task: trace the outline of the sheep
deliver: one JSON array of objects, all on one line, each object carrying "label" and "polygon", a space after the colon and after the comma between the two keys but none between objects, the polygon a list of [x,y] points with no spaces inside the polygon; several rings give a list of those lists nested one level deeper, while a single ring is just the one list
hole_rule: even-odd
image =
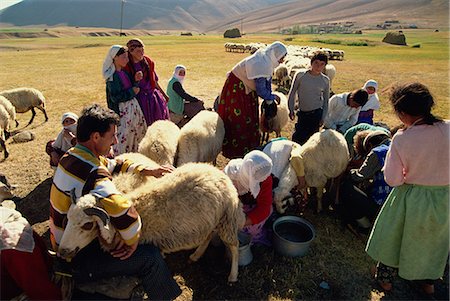
[{"label": "sheep", "polygon": [[138,152],[146,156],[161,165],[167,164],[174,165],[174,162],[177,149],[178,141],[180,134],[180,128],[172,122],[168,120],[160,120],[153,123],[147,130],[146,134],[139,144]]},{"label": "sheep", "polygon": [[18,126],[18,122],[16,119],[16,112],[15,108],[10,101],[3,96],[0,95],[0,105],[3,105],[8,113],[10,117],[10,128],[13,121],[15,123],[16,128]]},{"label": "sheep", "polygon": [[0,105],[0,146],[2,150],[3,148],[4,154],[4,159],[6,159],[9,157],[9,153],[7,150],[5,142],[9,137],[9,132],[10,116],[8,112],[4,106]]},{"label": "sheep", "polygon": [[189,162],[215,162],[217,156],[221,151],[225,132],[224,123],[217,113],[205,110],[202,110],[191,119],[180,131],[180,135],[178,141],[176,166],[180,166]]},{"label": "sheep", "polygon": [[281,130],[285,127],[289,120],[289,111],[288,107],[287,98],[283,93],[279,92],[272,92],[280,98],[280,102],[277,106],[277,110],[276,115],[272,118],[268,118],[261,109],[260,124],[260,129],[262,133],[262,143],[267,142],[271,132],[275,132],[277,137],[281,137]]},{"label": "sheep", "polygon": [[33,88],[27,88],[23,87],[21,88],[17,88],[0,92],[0,95],[3,96],[10,101],[15,108],[16,113],[24,113],[30,110],[32,111],[32,116],[27,126],[32,123],[36,114],[34,107],[40,110],[44,113],[45,121],[48,121],[48,117],[45,108],[45,98],[42,93],[38,90]]},{"label": "sheep", "polygon": [[[132,201],[142,220],[140,243],[151,243],[159,247],[163,253],[169,253],[198,247],[190,257],[190,261],[197,261],[204,253],[213,235],[217,234],[229,249],[231,254],[231,270],[228,277],[228,282],[236,282],[238,273],[238,231],[244,226],[245,218],[238,196],[237,191],[230,179],[221,171],[215,167],[204,163],[190,163],[177,168],[174,172],[152,181],[123,196]],[[115,247],[118,241],[119,235],[109,221],[109,217],[105,211],[98,207],[98,196],[90,194],[84,195],[75,202],[75,198],[72,192],[72,203],[67,214],[68,222],[60,243],[59,252],[63,257],[70,258],[99,235],[103,248],[107,251]],[[86,231],[84,224],[95,225]]]},{"label": "sheep", "polygon": [[[301,154],[304,161],[305,180],[308,187],[313,187],[317,188],[317,206],[316,211],[319,212],[322,210],[322,202],[323,190],[328,180],[337,177],[344,172],[349,161],[349,154],[346,142],[343,135],[334,130],[328,129],[316,133],[311,136],[305,144],[301,146]],[[279,213],[284,213],[286,204],[286,200],[289,196],[292,189],[298,185],[298,180],[294,170],[290,164],[285,164],[286,167],[280,177],[279,186],[274,189],[274,202]],[[277,160],[272,154],[272,159]],[[278,143],[276,141],[271,143]]]},{"label": "sheep", "polygon": [[336,73],[336,68],[335,66],[331,64],[327,64],[325,68],[323,73],[328,76],[330,82],[329,87],[330,85],[330,92],[332,92],[332,82],[335,77]]}]

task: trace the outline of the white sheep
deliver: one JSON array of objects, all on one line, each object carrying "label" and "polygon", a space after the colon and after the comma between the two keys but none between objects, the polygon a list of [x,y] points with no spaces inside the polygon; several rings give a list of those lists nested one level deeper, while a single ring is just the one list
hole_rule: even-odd
[{"label": "white sheep", "polygon": [[11,138],[14,143],[23,143],[28,142],[34,140],[36,136],[35,135],[33,132],[29,131],[20,131],[12,136]]},{"label": "white sheep", "polygon": [[[305,144],[301,146],[301,155],[303,159],[305,175],[305,181],[308,187],[313,187],[317,188],[317,212],[322,211],[322,203],[323,189],[326,185],[328,179],[332,179],[338,176],[344,172],[347,166],[349,159],[349,154],[346,142],[343,135],[334,130],[327,129],[316,133],[311,136]],[[287,198],[290,196],[290,192],[294,187],[298,185],[298,180],[295,172],[291,165],[285,162],[277,163],[286,166],[280,176],[279,186],[274,189],[274,202],[278,212],[284,213]],[[268,155],[276,162],[277,158],[267,152]],[[282,143],[283,139],[280,142],[276,141],[270,143]],[[286,156],[284,160],[289,160]]]},{"label": "white sheep", "polygon": [[271,132],[276,132],[276,137],[280,137],[282,129],[286,126],[289,120],[289,110],[286,95],[280,92],[272,92],[280,98],[280,102],[277,106],[277,112],[274,118],[267,118],[261,109],[260,124],[260,130],[262,133],[262,142],[267,142]]},{"label": "white sheep", "polygon": [[325,68],[323,73],[328,76],[328,77],[330,81],[330,93],[332,90],[332,82],[335,77],[336,73],[336,67],[332,64],[327,64]]},{"label": "white sheep", "polygon": [[205,110],[202,110],[191,119],[180,131],[178,142],[176,166],[180,166],[189,162],[215,162],[216,159],[221,150],[225,133],[224,123],[217,113]]},{"label": "white sheep", "polygon": [[7,179],[5,175],[1,174],[0,175],[0,202],[2,202],[5,200],[9,200],[13,198],[14,196],[12,192],[12,191],[15,187],[11,185],[10,184]]},{"label": "white sheep", "polygon": [[10,101],[3,96],[0,95],[0,105],[4,106],[10,117],[10,129],[11,127],[11,126],[14,122],[16,127],[18,126],[18,122],[16,119],[16,112],[15,108]]},{"label": "white sheep", "polygon": [[180,131],[179,127],[169,120],[160,120],[153,123],[147,130],[146,134],[139,144],[138,151],[152,160],[161,165],[167,164],[174,165]]},{"label": "white sheep", "polygon": [[32,122],[36,114],[34,107],[40,110],[44,113],[45,121],[48,121],[48,117],[45,108],[45,98],[42,93],[38,90],[33,88],[27,88],[23,87],[9,90],[0,91],[0,95],[3,96],[10,101],[15,108],[16,113],[24,113],[30,110],[32,111],[32,116],[28,124],[29,126]]},{"label": "white sheep", "polygon": [[[228,279],[229,283],[237,281],[238,269],[238,231],[244,226],[245,218],[236,189],[230,179],[221,171],[213,166],[203,163],[190,163],[177,168],[174,172],[152,181],[123,196],[132,201],[142,220],[140,243],[151,243],[159,247],[163,253],[168,253],[195,248],[198,248],[190,257],[191,261],[196,261],[202,256],[214,234],[217,234],[229,249],[231,254],[231,269]],[[118,233],[110,223],[106,211],[100,208],[96,195],[87,194],[79,198],[77,202],[72,204],[67,214],[68,222],[61,240],[59,251],[62,256],[69,258],[74,256],[76,252],[86,246],[100,234],[103,249],[109,250],[115,247],[118,240]],[[88,230],[83,226],[90,223],[96,225]]]},{"label": "white sheep", "polygon": [[7,138],[9,138],[10,133],[9,135],[10,116],[8,112],[4,106],[0,105],[0,149],[3,149],[4,153],[4,159],[8,158],[9,154],[7,150],[6,145],[5,143]]}]

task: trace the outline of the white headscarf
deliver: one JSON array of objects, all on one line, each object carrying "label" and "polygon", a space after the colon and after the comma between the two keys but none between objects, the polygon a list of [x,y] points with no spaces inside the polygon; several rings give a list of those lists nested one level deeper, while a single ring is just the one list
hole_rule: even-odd
[{"label": "white headscarf", "polygon": [[112,81],[112,75],[113,75],[115,71],[114,58],[117,54],[120,49],[124,47],[120,45],[114,45],[112,46],[111,46],[105,58],[103,63],[102,72],[103,78],[107,81]]},{"label": "white headscarf", "polygon": [[254,150],[245,155],[243,159],[231,159],[223,171],[228,175],[235,185],[240,195],[250,192],[255,199],[260,191],[260,183],[264,181],[271,174],[272,168],[272,161],[267,155],[260,151]]},{"label": "white headscarf", "polygon": [[33,236],[33,231],[30,225],[26,219],[22,217],[21,213],[11,208],[7,208],[0,205],[0,250],[4,250],[13,249],[20,251],[29,252],[29,253],[33,252],[35,244]]},{"label": "white headscarf", "polygon": [[63,114],[61,119],[61,123],[63,123],[66,118],[70,118],[74,120],[76,123],[78,120],[78,115],[72,112],[67,112]]},{"label": "white headscarf", "polygon": [[245,66],[247,74],[248,79],[252,79],[264,77],[265,78],[271,78],[273,71],[279,64],[279,60],[284,57],[287,53],[287,49],[283,43],[276,41],[264,49],[260,49],[251,56],[245,59],[246,61]]},{"label": "white headscarf", "polygon": [[376,81],[372,79],[369,80],[365,82],[367,83],[364,84],[363,89],[367,90],[367,87],[374,87],[375,89],[375,93],[376,93],[378,89],[378,85],[377,81]]},{"label": "white headscarf", "polygon": [[177,65],[175,68],[174,72],[172,76],[172,77],[176,79],[182,84],[184,80],[185,76],[180,76],[179,73],[182,69],[183,70],[186,72],[186,67],[183,65]]}]

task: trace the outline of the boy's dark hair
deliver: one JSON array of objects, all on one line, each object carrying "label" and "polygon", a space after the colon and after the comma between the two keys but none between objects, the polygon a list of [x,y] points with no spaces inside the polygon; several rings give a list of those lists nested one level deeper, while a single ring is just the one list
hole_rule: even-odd
[{"label": "boy's dark hair", "polygon": [[119,125],[120,121],[119,116],[113,111],[109,109],[103,107],[97,104],[94,104],[83,109],[81,116],[78,120],[77,129],[77,141],[81,142],[85,142],[89,140],[91,134],[95,132],[99,132],[102,137],[109,129],[111,125]]},{"label": "boy's dark hair", "polygon": [[353,101],[357,103],[362,107],[363,106],[367,103],[368,99],[368,94],[366,90],[364,89],[358,89],[353,91],[352,90],[351,94],[353,97]]},{"label": "boy's dark hair", "polygon": [[325,62],[327,65],[328,61],[328,57],[326,53],[322,51],[316,51],[312,57],[311,58],[311,65],[315,60],[319,60]]},{"label": "boy's dark hair", "polygon": [[390,100],[396,113],[405,113],[412,116],[418,116],[423,117],[423,121],[427,124],[432,124],[436,122],[442,121],[442,120],[432,115],[431,110],[434,105],[434,100],[428,88],[424,85],[418,82],[414,82],[410,83],[398,84],[392,88],[390,95]]}]

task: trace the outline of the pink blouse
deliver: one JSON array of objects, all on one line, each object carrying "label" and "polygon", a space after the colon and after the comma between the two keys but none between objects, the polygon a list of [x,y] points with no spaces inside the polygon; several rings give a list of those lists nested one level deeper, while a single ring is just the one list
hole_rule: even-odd
[{"label": "pink blouse", "polygon": [[398,186],[405,183],[432,186],[442,186],[450,184],[449,175],[449,152],[450,130],[450,121],[436,123],[432,125],[416,125],[404,130],[399,130],[394,136],[385,161],[384,170],[385,179],[388,185],[393,186]]}]

